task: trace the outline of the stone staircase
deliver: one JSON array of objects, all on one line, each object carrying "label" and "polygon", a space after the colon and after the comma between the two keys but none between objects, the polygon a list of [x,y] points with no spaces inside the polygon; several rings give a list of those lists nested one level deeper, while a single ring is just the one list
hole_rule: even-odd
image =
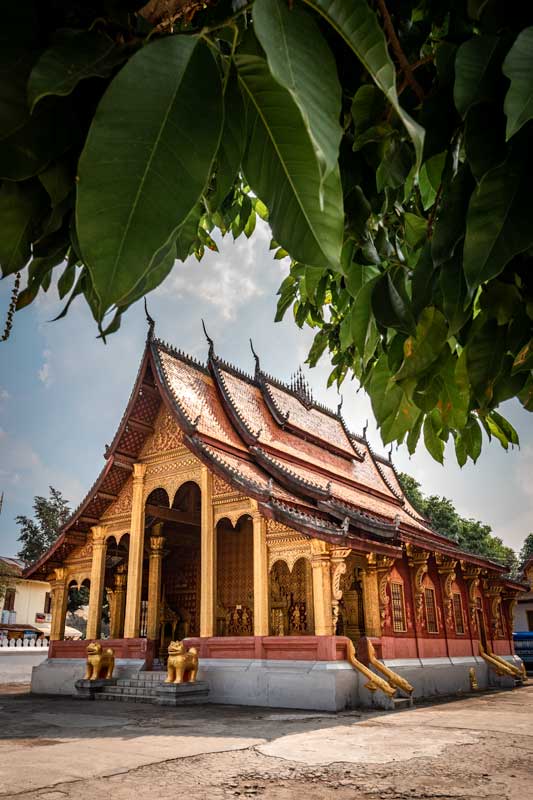
[{"label": "stone staircase", "polygon": [[102,701],[114,701],[148,703],[155,703],[157,700],[157,686],[165,680],[166,676],[166,672],[160,671],[143,671],[134,677],[117,679],[115,685],[105,687],[99,692],[94,695],[95,700]]}]

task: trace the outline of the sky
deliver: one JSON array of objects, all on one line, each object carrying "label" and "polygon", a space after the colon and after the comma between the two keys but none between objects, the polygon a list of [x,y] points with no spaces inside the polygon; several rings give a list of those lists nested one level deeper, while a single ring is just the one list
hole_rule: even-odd
[{"label": "sky", "polygon": [[[16,515],[31,515],[34,495],[47,495],[50,484],[61,491],[74,507],[82,500],[102,468],[105,445],[111,441],[127,403],[140,362],[147,333],[143,305],[139,302],[126,313],[121,329],[104,344],[96,338],[96,327],[83,300],[76,299],[65,320],[49,322],[63,307],[53,287],[28,308],[16,314],[10,340],[0,344],[0,491],[5,493],[0,519],[0,555],[13,556],[18,551]],[[274,323],[277,288],[289,270],[286,262],[274,261],[268,249],[270,233],[262,223],[251,240],[224,238],[218,254],[208,252],[200,264],[193,257],[184,264],[178,262],[164,283],[148,297],[149,311],[156,321],[156,335],[197,358],[206,360],[207,346],[200,322],[203,317],[218,355],[252,374],[254,364],[248,341],[251,337],[264,370],[285,381],[304,363],[314,334],[310,329],[297,329],[289,311],[282,323]],[[461,515],[484,521],[508,545],[519,551],[526,535],[533,530],[533,418],[514,401],[506,404],[502,410],[518,430],[522,446],[506,453],[497,442],[485,442],[478,464],[459,468],[450,449],[442,467],[421,446],[411,459],[403,446],[392,454],[396,466],[417,478],[426,493],[451,497]],[[350,381],[342,386],[344,416],[351,430],[360,433],[369,419],[368,436],[377,451],[385,452],[375,426],[368,398]],[[316,399],[335,409],[340,399],[335,388],[325,389],[330,367],[326,354],[312,371],[303,367]],[[12,283],[7,280],[0,283],[0,327],[3,327]]]}]

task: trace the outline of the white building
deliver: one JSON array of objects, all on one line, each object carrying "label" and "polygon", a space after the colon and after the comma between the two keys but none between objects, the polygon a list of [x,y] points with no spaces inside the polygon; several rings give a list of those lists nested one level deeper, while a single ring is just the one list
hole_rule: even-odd
[{"label": "white building", "polygon": [[42,626],[50,621],[50,606],[51,602],[50,583],[43,581],[25,580],[22,576],[24,567],[23,563],[13,558],[0,556],[0,574],[9,575],[9,583],[5,590],[4,597],[0,599],[0,631],[9,629],[13,631],[28,625],[28,630]]},{"label": "white building", "polygon": [[530,591],[521,595],[517,600],[517,605],[515,610],[514,623],[514,632],[524,632],[533,631],[533,556],[528,559],[523,568],[523,576],[530,586]]}]

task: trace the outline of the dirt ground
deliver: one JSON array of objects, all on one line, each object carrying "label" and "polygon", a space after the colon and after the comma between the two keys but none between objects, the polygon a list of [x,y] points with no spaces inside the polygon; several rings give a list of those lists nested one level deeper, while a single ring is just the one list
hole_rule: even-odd
[{"label": "dirt ground", "polygon": [[30,800],[69,800],[111,796],[113,800],[185,798],[189,800],[224,800],[240,798],[279,800],[392,800],[403,798],[513,798],[527,800],[533,788],[533,684],[511,691],[485,694],[394,712],[327,714],[281,710],[207,705],[173,709],[137,704],[86,702],[73,699],[31,697],[24,687],[0,687],[0,797]]}]

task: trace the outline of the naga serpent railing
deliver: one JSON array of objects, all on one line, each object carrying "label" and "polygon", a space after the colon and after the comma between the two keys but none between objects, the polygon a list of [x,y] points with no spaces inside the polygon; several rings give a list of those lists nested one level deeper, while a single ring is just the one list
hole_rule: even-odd
[{"label": "naga serpent railing", "polygon": [[484,648],[481,642],[479,642],[479,655],[485,660],[488,665],[493,667],[497,675],[507,675],[524,680],[524,671],[488,650]]},{"label": "naga serpent railing", "polygon": [[405,679],[396,673],[377,658],[372,642],[368,639],[367,643],[368,649],[368,656],[370,664],[376,669],[384,675],[388,682],[390,684],[406,694],[410,696],[414,692],[414,687]]},{"label": "naga serpent railing", "polygon": [[349,638],[347,641],[347,650],[348,660],[352,667],[364,675],[369,681],[364,685],[369,691],[374,692],[379,689],[385,693],[391,699],[397,690],[384,679],[377,675],[368,667],[361,662],[356,657],[354,644]]}]

